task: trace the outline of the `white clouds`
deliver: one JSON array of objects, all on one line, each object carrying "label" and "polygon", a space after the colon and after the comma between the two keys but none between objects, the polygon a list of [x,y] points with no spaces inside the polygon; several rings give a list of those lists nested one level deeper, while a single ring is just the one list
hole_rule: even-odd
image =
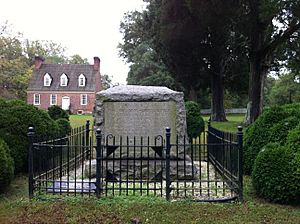
[{"label": "white clouds", "polygon": [[70,1],[72,0],[56,0],[48,1],[28,0],[24,1],[14,0],[7,0],[1,3],[0,16],[0,21],[8,20],[14,26],[16,30],[22,32],[26,38],[33,40],[52,40],[59,43],[68,48],[70,55],[77,53],[82,56],[87,58],[92,62],[93,55],[101,57],[101,74],[113,75],[113,82],[125,83],[127,75],[128,68],[118,56],[118,52],[116,48],[121,39],[121,34],[119,34],[119,25],[124,13],[135,9],[139,10],[143,4],[142,0],[83,0]]}]

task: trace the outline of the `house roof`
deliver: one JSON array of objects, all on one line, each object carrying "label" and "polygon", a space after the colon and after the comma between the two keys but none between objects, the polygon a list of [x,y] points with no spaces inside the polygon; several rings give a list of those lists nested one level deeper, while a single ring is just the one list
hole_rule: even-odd
[{"label": "house roof", "polygon": [[[29,83],[28,91],[33,91],[31,90],[40,91],[81,91],[79,92],[86,91],[96,91],[96,75],[100,75],[98,71],[94,70],[93,65],[77,64],[42,64],[39,69],[35,69]],[[68,86],[60,86],[60,77],[63,73],[67,75],[68,79]],[[78,78],[80,74],[84,74],[86,78],[86,85],[82,87],[78,85]],[[44,76],[47,72],[52,78],[51,86],[44,86]]]}]

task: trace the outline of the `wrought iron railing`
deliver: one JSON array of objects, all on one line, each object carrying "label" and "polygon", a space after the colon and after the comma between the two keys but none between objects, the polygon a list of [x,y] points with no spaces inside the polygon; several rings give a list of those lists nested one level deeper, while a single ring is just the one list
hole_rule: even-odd
[{"label": "wrought iron railing", "polygon": [[54,139],[41,138],[34,134],[34,130],[30,128],[28,133],[29,139],[29,197],[44,193],[78,195],[95,195],[99,197],[122,195],[141,195],[165,197],[167,200],[174,199],[187,198],[198,201],[224,201],[236,199],[243,200],[242,181],[242,132],[240,128],[237,134],[225,133],[213,128],[209,124],[207,132],[203,132],[197,139],[190,140],[186,138],[180,140],[178,136],[175,142],[171,142],[171,130],[167,127],[165,136],[145,137],[116,137],[111,135],[103,136],[100,130],[93,132],[88,122],[84,127],[73,129],[69,135]]}]

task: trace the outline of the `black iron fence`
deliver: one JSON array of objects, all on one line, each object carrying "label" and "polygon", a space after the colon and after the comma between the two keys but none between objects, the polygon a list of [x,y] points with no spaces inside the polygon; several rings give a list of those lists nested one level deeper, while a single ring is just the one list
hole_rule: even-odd
[{"label": "black iron fence", "polygon": [[147,137],[122,136],[118,137],[110,135],[103,136],[99,130],[94,132],[90,128],[89,122],[83,127],[73,129],[69,135],[53,139],[49,139],[35,135],[33,129],[29,127],[29,194],[31,198],[36,195],[51,194],[84,195],[100,197],[122,195],[142,195],[163,197],[174,200],[184,198],[200,201],[224,201],[236,199],[243,200],[242,181],[242,131],[240,128],[237,134],[225,133],[208,126],[208,131],[203,133],[196,139],[190,140],[186,138],[182,139],[176,138],[176,142],[171,142],[171,130],[167,128],[165,136]]}]

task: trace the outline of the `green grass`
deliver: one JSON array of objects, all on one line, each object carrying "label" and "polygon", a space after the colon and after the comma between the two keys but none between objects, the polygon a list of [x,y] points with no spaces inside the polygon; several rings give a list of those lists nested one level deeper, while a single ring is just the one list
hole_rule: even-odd
[{"label": "green grass", "polygon": [[90,120],[90,124],[93,125],[93,119],[92,115],[70,115],[70,119],[71,127],[74,128],[79,127],[85,125],[87,120]]},{"label": "green grass", "polygon": [[255,198],[249,177],[245,177],[245,203],[240,203],[236,202],[232,203],[200,203],[188,201],[184,201],[168,202],[162,198],[148,197],[145,196],[141,197],[136,196],[126,197],[105,198],[97,199],[93,197],[89,198],[73,197],[65,197],[64,199],[55,201],[51,200],[34,200],[30,201],[27,197],[27,178],[23,176],[19,176],[14,181],[7,193],[0,196],[0,223],[103,223],[130,223],[133,218],[139,219],[143,223],[300,223],[300,208],[269,203],[265,201]]},{"label": "green grass", "polygon": [[[228,121],[224,122],[211,122],[212,127],[214,127],[220,130],[226,131],[229,132],[237,132],[237,126],[242,125],[242,124],[244,120],[245,115],[243,114],[229,114],[231,115],[226,115],[226,117]],[[209,115],[207,115],[203,116],[204,119],[207,126],[207,122],[209,118]]]}]

